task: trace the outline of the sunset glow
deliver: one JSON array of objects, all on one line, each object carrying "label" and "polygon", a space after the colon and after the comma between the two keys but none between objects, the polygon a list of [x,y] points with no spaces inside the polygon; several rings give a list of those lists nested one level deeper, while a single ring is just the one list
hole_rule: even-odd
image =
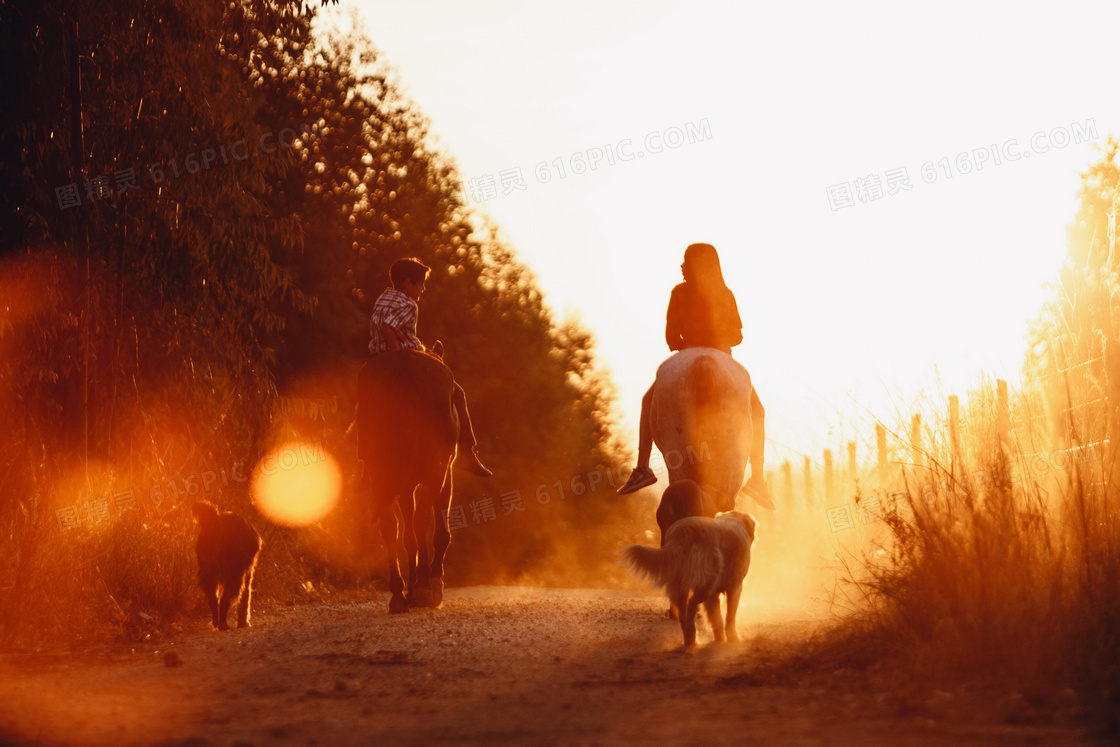
[{"label": "sunset glow", "polygon": [[[1109,15],[1104,4],[1078,14],[1008,13],[996,6],[949,3],[900,15],[888,6],[749,7],[717,2],[569,3],[563,9],[497,0],[486,11],[444,0],[423,6],[392,0],[363,3],[365,22],[461,167],[464,181],[494,176],[496,191],[477,200],[539,276],[549,304],[586,324],[596,334],[596,352],[613,373],[628,434],[637,434],[639,400],[667,352],[663,340],[665,307],[685,245],[702,241],[715,245],[744,320],[744,342],[734,353],[756,380],[770,416],[773,452],[797,460],[866,433],[869,412],[884,418],[939,385],[962,396],[982,371],[1015,381],[1024,358],[1023,336],[1064,256],[1064,229],[1074,215],[1076,181],[1120,112],[1105,96],[1107,70],[1079,40],[1082,18]],[[521,168],[525,189],[502,189],[501,172]],[[829,198],[828,188],[847,184],[850,202]],[[959,52],[940,53],[945,39],[960,39]],[[624,142],[642,157],[620,158]],[[904,168],[908,184],[891,180]]]},{"label": "sunset glow", "polygon": [[291,442],[278,447],[260,459],[252,473],[251,488],[254,504],[261,513],[272,522],[286,526],[304,526],[321,520],[333,509],[339,497],[342,481],[337,461],[319,446],[298,442]]},{"label": "sunset glow", "polygon": [[0,541],[0,744],[667,744],[756,740],[771,744],[1085,744],[1120,736],[1120,110],[1114,49],[1103,34],[1120,21],[1115,0],[1069,4],[733,3],[722,0],[575,0],[545,5],[514,0],[259,0],[116,3],[0,2]]}]

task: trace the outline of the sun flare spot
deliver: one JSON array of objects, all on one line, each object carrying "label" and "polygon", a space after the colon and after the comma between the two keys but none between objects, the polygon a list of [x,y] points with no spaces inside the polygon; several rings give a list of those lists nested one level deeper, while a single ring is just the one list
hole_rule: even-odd
[{"label": "sun flare spot", "polygon": [[251,484],[253,502],[262,515],[274,523],[289,526],[303,526],[319,521],[331,511],[339,498],[342,480],[338,462],[317,443],[290,442],[279,446],[261,458],[253,470]]}]

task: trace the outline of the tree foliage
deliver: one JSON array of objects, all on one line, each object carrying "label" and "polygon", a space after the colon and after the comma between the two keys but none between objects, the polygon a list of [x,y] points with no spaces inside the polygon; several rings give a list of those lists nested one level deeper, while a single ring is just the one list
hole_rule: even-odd
[{"label": "tree foliage", "polygon": [[1120,143],[1111,137],[1102,148],[1100,158],[1083,173],[1078,194],[1079,210],[1067,230],[1067,256],[1054,287],[1052,297],[1028,335],[1031,345],[1027,363],[1028,371],[1043,382],[1050,407],[1053,429],[1058,440],[1092,444],[1104,438],[1120,444],[1120,263],[1120,251],[1117,246],[1116,215],[1120,199],[1120,166],[1117,161]]},{"label": "tree foliage", "polygon": [[[54,624],[74,624],[70,596],[91,600],[89,627],[109,619],[131,631],[155,608],[167,620],[192,608],[190,564],[180,557],[191,526],[180,507],[192,493],[190,475],[222,474],[204,496],[248,513],[249,496],[234,467],[245,473],[264,450],[291,436],[317,441],[353,470],[353,386],[368,340],[368,313],[396,257],[417,256],[434,268],[421,313],[421,339],[445,341],[448,361],[470,398],[482,455],[499,473],[490,484],[463,478],[457,487],[469,530],[456,533],[451,562],[462,580],[544,578],[559,553],[572,549],[599,564],[620,535],[607,519],[634,518],[606,500],[607,489],[538,502],[536,488],[616,467],[618,448],[611,438],[613,392],[594,360],[591,336],[577,325],[555,320],[533,277],[495,227],[463,205],[457,168],[431,137],[428,123],[362,34],[313,34],[313,8],[292,0],[238,0],[228,3],[124,0],[101,6],[47,0],[0,4],[3,113],[0,117],[0,346],[0,476],[0,540],[12,562],[0,572],[0,607],[28,607],[31,588],[54,580],[59,604],[40,611]],[[340,527],[373,536],[373,528],[352,521],[361,503],[348,490],[337,518],[305,532],[267,531],[261,581],[266,590],[291,587],[295,576],[336,573],[329,547],[353,540]],[[526,511],[504,515],[500,494],[521,491]],[[471,521],[485,500],[496,506],[496,519]]]},{"label": "tree foliage", "polygon": [[[285,211],[301,216],[305,232],[303,248],[288,255],[289,268],[321,303],[313,316],[292,321],[282,337],[279,358],[285,392],[314,404],[338,398],[329,412],[319,412],[323,429],[335,435],[347,427],[353,415],[352,380],[367,356],[368,318],[373,301],[388,284],[388,265],[401,256],[416,256],[434,269],[421,305],[419,334],[428,343],[444,341],[447,361],[468,394],[481,454],[498,472],[490,484],[463,477],[458,501],[467,525],[452,544],[451,577],[474,580],[556,577],[557,557],[582,546],[597,567],[604,561],[600,530],[619,532],[611,518],[629,514],[603,498],[610,490],[606,478],[569,504],[554,487],[555,504],[537,501],[538,487],[571,480],[590,473],[604,474],[617,463],[618,446],[611,439],[613,393],[594,362],[592,337],[575,323],[559,324],[545,305],[535,278],[492,224],[468,210],[461,199],[462,183],[453,162],[439,150],[417,108],[403,96],[353,17],[346,33],[328,30],[315,39],[274,47],[251,74],[265,92],[265,110],[273,127],[308,127],[313,134],[301,145],[299,182],[285,192]],[[520,491],[527,510],[506,514],[500,497]],[[559,525],[582,527],[579,535],[556,535]],[[495,505],[495,518],[487,519],[487,500]]]}]

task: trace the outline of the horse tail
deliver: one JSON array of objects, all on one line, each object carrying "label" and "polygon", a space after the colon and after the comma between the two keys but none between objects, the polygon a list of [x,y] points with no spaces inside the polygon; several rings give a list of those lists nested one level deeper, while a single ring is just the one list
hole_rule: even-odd
[{"label": "horse tail", "polygon": [[699,406],[715,405],[720,395],[719,374],[716,363],[708,356],[701,356],[694,361],[691,373],[694,401]]}]

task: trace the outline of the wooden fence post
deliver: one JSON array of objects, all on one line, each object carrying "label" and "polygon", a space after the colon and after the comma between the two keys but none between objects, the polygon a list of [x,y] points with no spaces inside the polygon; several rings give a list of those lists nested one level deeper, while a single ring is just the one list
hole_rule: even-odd
[{"label": "wooden fence post", "polygon": [[806,507],[811,510],[814,504],[812,488],[811,461],[809,456],[804,456],[804,480],[805,502]]},{"label": "wooden fence post", "polygon": [[1011,453],[1010,426],[1009,401],[1007,381],[997,379],[997,428],[1002,460],[1006,463]]},{"label": "wooden fence post", "polygon": [[850,487],[854,489],[858,488],[859,478],[857,460],[856,445],[856,441],[849,441],[847,446],[848,452],[848,465],[849,479],[851,483]]},{"label": "wooden fence post", "polygon": [[791,464],[789,458],[783,461],[781,470],[783,481],[783,492],[785,503],[787,510],[792,510],[794,506],[794,490]]},{"label": "wooden fence post", "polygon": [[957,395],[950,395],[949,399],[950,421],[950,437],[951,457],[954,467],[960,462],[960,425],[959,402]]},{"label": "wooden fence post", "polygon": [[[1115,457],[1120,446],[1120,371],[1120,346],[1111,335],[1105,335],[1105,370],[1106,396],[1108,400],[1108,423],[1104,438],[1088,435],[1083,438],[1083,443],[1076,445],[1082,450],[1086,448],[1096,451],[1098,445],[1103,448],[1105,461],[1101,462],[1099,466],[1103,471],[1106,465],[1116,465]],[[1110,490],[1116,493],[1120,479],[1116,469],[1109,467],[1105,472]],[[1080,464],[1084,458],[1084,450],[1077,460]],[[1101,440],[1107,440],[1107,444],[1100,443]]]},{"label": "wooden fence post", "polygon": [[878,457],[879,489],[881,493],[886,494],[889,481],[889,465],[886,441],[886,428],[881,424],[876,424],[876,430]]},{"label": "wooden fence post", "polygon": [[921,437],[921,414],[914,414],[912,418],[910,438],[913,464],[917,467],[924,464]]},{"label": "wooden fence post", "polygon": [[825,449],[823,453],[824,465],[824,474],[826,503],[831,504],[834,497],[834,477],[832,453],[831,449]]}]

